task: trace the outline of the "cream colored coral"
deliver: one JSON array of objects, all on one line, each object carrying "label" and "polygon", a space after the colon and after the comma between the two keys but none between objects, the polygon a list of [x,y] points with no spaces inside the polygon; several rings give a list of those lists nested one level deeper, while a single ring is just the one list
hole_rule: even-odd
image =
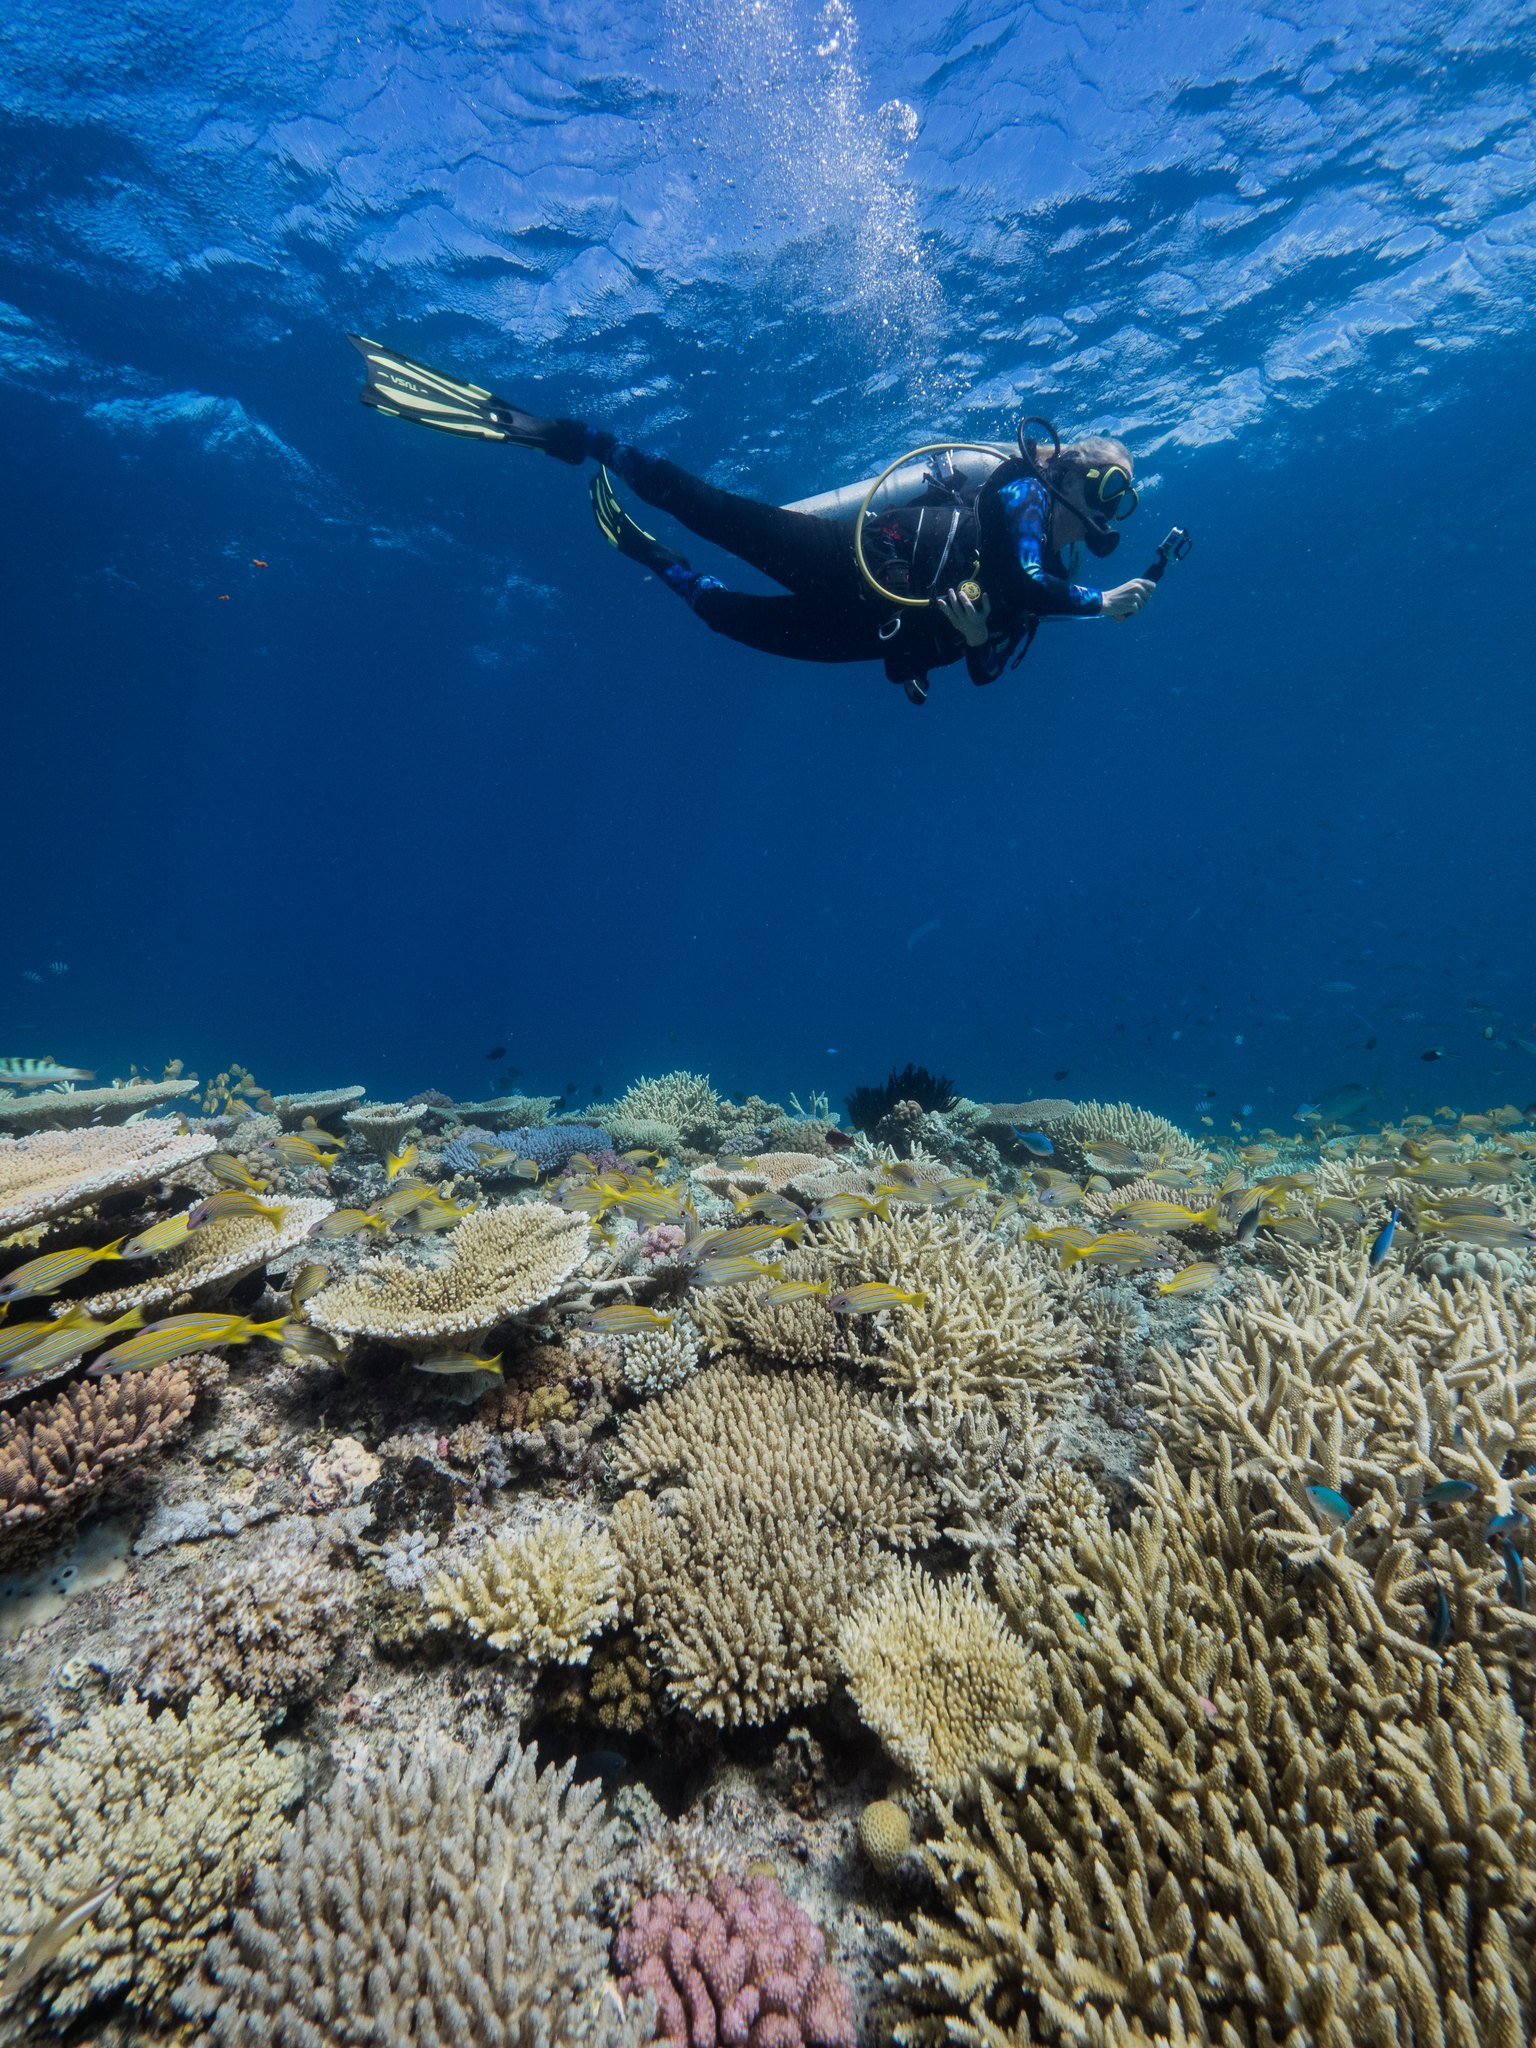
[{"label": "cream colored coral", "polygon": [[0,1137],[0,1232],[15,1231],[93,1203],[108,1195],[145,1187],[173,1176],[217,1147],[211,1134],[181,1131],[165,1122],[45,1132],[19,1139]]},{"label": "cream colored coral", "polygon": [[434,1627],[462,1626],[496,1650],[513,1650],[530,1663],[584,1664],[591,1654],[591,1641],[617,1617],[621,1567],[618,1553],[606,1532],[564,1517],[501,1533],[470,1559],[435,1573],[424,1588],[423,1599]]},{"label": "cream colored coral", "polygon": [[406,1134],[419,1123],[422,1115],[422,1105],[408,1103],[365,1103],[345,1113],[342,1120],[349,1131],[363,1139],[381,1159],[388,1152],[397,1150]]},{"label": "cream colored coral", "polygon": [[327,1089],[293,1093],[274,1097],[274,1110],[285,1129],[298,1129],[307,1118],[323,1124],[326,1118],[337,1114],[362,1101],[366,1091],[360,1083]]},{"label": "cream colored coral", "polygon": [[331,1440],[309,1463],[306,1503],[309,1507],[322,1510],[346,1503],[356,1503],[380,1477],[383,1469],[381,1461],[358,1440],[348,1435],[339,1435]]},{"label": "cream colored coral", "polygon": [[236,1215],[217,1218],[196,1230],[148,1273],[137,1263],[108,1270],[145,1275],[89,1298],[82,1306],[92,1315],[105,1318],[138,1306],[147,1315],[183,1305],[199,1297],[215,1298],[239,1280],[306,1242],[314,1227],[333,1211],[334,1203],[319,1197],[274,1197],[283,1214],[277,1225],[262,1216]]},{"label": "cream colored coral", "polygon": [[[766,1299],[769,1283],[695,1292],[689,1308],[706,1350],[715,1357],[742,1351],[752,1357],[809,1367],[862,1358],[875,1348],[877,1337],[870,1319],[833,1316],[823,1299],[812,1297],[774,1306]],[[792,1251],[776,1262],[775,1279],[825,1281],[833,1270],[823,1250]]]},{"label": "cream colored coral", "polygon": [[311,1322],[333,1334],[370,1336],[410,1346],[467,1340],[550,1299],[587,1258],[587,1219],[542,1203],[518,1203],[476,1211],[454,1226],[444,1242],[441,1265],[415,1264],[398,1255],[363,1260],[355,1275],[327,1286],[307,1305]]},{"label": "cream colored coral", "polygon": [[1228,1465],[1184,1481],[1161,1455],[1149,1474],[1145,1503],[1122,1532],[1096,1527],[1047,1570],[1021,1553],[1006,1602],[1045,1660],[1051,1699],[1022,1792],[983,1791],[980,1816],[950,1818],[930,1861],[939,1901],[893,1932],[902,1956],[891,1983],[911,2016],[893,2030],[898,2043],[1015,2041],[1236,2048],[1303,2042],[1317,2048],[1526,2048],[1534,2023],[1531,1929],[1536,1922],[1536,1808],[1519,1721],[1507,1696],[1466,1645],[1429,1664],[1399,1658],[1358,1631],[1328,1578],[1293,1574],[1259,1537]]},{"label": "cream colored coral", "polygon": [[669,1327],[623,1337],[619,1349],[619,1373],[624,1385],[633,1393],[652,1395],[682,1384],[699,1366],[702,1355],[699,1333],[692,1323],[678,1315]]},{"label": "cream colored coral", "polygon": [[688,1144],[708,1146],[719,1124],[724,1106],[706,1076],[681,1069],[660,1076],[639,1078],[613,1105],[614,1115],[622,1119],[656,1121],[675,1127]]},{"label": "cream colored coral", "polygon": [[243,1699],[222,1698],[211,1687],[194,1696],[183,1719],[168,1711],[157,1716],[130,1694],[59,1737],[35,1762],[11,1765],[0,1791],[0,1925],[21,1935],[35,1930],[114,1873],[121,1878],[117,1889],[27,1993],[58,2021],[79,2013],[97,2001],[121,1995],[133,2009],[164,2018],[174,1991],[226,1917],[245,1876],[272,1852],[282,1827],[282,1810],[297,1794],[301,1764],[266,1751],[255,1709]]},{"label": "cream colored coral", "polygon": [[76,1088],[64,1091],[48,1090],[0,1102],[0,1131],[15,1134],[45,1130],[73,1128],[88,1124],[116,1125],[162,1104],[195,1093],[197,1081],[169,1079],[163,1081],[128,1083],[116,1087]]},{"label": "cream colored coral", "polygon": [[975,1791],[985,1771],[1023,1767],[1041,1713],[1044,1671],[1009,1630],[1000,1611],[972,1579],[941,1582],[904,1559],[845,1623],[838,1640],[838,1657],[862,1719],[880,1738],[890,1755],[925,1793],[949,1800]]}]

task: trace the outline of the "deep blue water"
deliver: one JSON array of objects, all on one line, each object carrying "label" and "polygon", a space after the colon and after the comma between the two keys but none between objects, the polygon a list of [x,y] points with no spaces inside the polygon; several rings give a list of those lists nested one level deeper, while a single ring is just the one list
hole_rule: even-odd
[{"label": "deep blue water", "polygon": [[[1531,4],[1059,5],[675,4],[70,6],[20,0],[0,30],[0,440],[8,872],[0,1047],[100,1068],[244,1061],[275,1089],[361,1079],[377,1094],[489,1088],[488,1047],[506,1044],[527,1086],[619,1089],[637,1072],[689,1064],[727,1088],[832,1093],[917,1058],[977,1095],[1122,1094],[1190,1120],[1201,1089],[1262,1121],[1343,1080],[1373,1081],[1393,1107],[1536,1098],[1530,503],[1536,436],[1536,165]],[[353,327],[552,410],[584,414],[737,488],[782,500],[857,477],[934,432],[1005,439],[1022,411],[1125,434],[1150,482],[1110,582],[1139,569],[1173,519],[1197,537],[1143,619],[1049,628],[1022,670],[984,691],[945,669],[919,711],[874,668],[795,667],[730,647],[597,538],[579,477],[544,458],[420,433],[362,409]]]}]

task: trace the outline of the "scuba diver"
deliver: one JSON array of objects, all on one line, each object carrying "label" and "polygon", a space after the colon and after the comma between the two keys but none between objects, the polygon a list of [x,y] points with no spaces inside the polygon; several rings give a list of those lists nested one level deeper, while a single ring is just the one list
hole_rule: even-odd
[{"label": "scuba diver", "polygon": [[[964,658],[972,682],[986,685],[1023,659],[1043,618],[1131,618],[1143,609],[1169,561],[1189,552],[1189,535],[1175,527],[1145,575],[1103,591],[1069,580],[1068,555],[1080,543],[1099,559],[1112,555],[1137,504],[1132,457],[1120,442],[1099,436],[1064,445],[1048,422],[1030,418],[1020,424],[1016,450],[980,443],[935,443],[900,458],[876,478],[783,507],[726,491],[578,419],[537,417],[485,389],[447,376],[375,342],[353,335],[367,368],[362,401],[382,412],[463,436],[537,449],[574,467],[592,459],[600,465],[589,486],[597,524],[612,546],[659,577],[714,632],[765,653],[821,663],[878,659],[915,705],[927,698],[930,671]],[[789,594],[773,597],[731,590],[642,528],[618,501],[614,475],[645,503],[765,574]]]}]

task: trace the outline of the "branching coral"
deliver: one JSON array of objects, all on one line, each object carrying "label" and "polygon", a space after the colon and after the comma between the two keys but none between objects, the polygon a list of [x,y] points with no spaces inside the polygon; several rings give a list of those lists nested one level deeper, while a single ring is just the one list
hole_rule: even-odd
[{"label": "branching coral", "polygon": [[131,1308],[164,1313],[199,1298],[216,1299],[237,1281],[304,1243],[316,1225],[334,1210],[331,1202],[320,1198],[282,1197],[282,1219],[275,1225],[265,1217],[238,1215],[216,1218],[193,1233],[150,1274],[95,1296],[77,1306],[97,1317],[113,1316]]},{"label": "branching coral", "polygon": [[267,1531],[229,1562],[199,1560],[173,1577],[134,1643],[129,1674],[135,1690],[148,1698],[181,1704],[207,1684],[252,1700],[265,1720],[279,1719],[291,1704],[317,1689],[332,1664],[355,1602],[353,1573],[335,1569],[314,1525],[296,1516]]},{"label": "branching coral", "polygon": [[188,1424],[196,1395],[191,1374],[175,1366],[163,1366],[149,1372],[73,1385],[57,1396],[32,1402],[0,1415],[0,1530],[12,1529],[58,1513],[77,1503],[128,1465],[138,1469]]},{"label": "branching coral", "polygon": [[969,1580],[941,1582],[904,1560],[848,1619],[839,1636],[838,1655],[863,1721],[878,1734],[890,1754],[924,1792],[949,1800],[975,1791],[983,1771],[1026,1764],[1044,1693],[1043,1669],[1009,1630],[999,1609]]},{"label": "branching coral", "polygon": [[844,1272],[926,1295],[923,1306],[892,1311],[881,1341],[878,1363],[887,1380],[918,1399],[993,1397],[1019,1385],[1047,1394],[1060,1388],[1081,1355],[1087,1333],[1073,1318],[1056,1316],[1048,1283],[1020,1252],[964,1216],[927,1210],[896,1212],[888,1224],[873,1220],[831,1227],[826,1235],[837,1260],[840,1285]]},{"label": "branching coral", "polygon": [[174,1175],[215,1149],[216,1139],[207,1133],[180,1132],[167,1122],[95,1127],[72,1131],[51,1131],[20,1139],[0,1137],[0,1233],[20,1230],[118,1193],[142,1188]]},{"label": "branching coral", "polygon": [[1430,1665],[1368,1647],[1326,1579],[1298,1579],[1253,1531],[1228,1468],[1183,1482],[1160,1456],[1143,1505],[1124,1531],[1089,1530],[1050,1572],[1021,1556],[1005,1590],[1017,1623],[1044,1657],[1052,1697],[1024,1790],[985,1793],[979,1819],[948,1818],[931,1860],[941,1906],[893,1932],[901,1958],[890,1983],[910,2016],[893,2031],[900,2044],[1016,2041],[1266,2048],[1303,2039],[1314,2048],[1518,2048],[1531,2037],[1536,1896],[1536,1805],[1513,1705],[1466,1645]]},{"label": "branching coral", "polygon": [[786,1898],[773,1878],[759,1875],[743,1885],[722,1874],[702,1893],[663,1893],[639,1900],[613,1945],[621,1992],[629,1998],[651,1994],[656,2001],[657,2041],[677,2048],[807,2048],[857,2048],[853,2003],[846,1981],[825,1959],[825,1937],[806,1912]]},{"label": "branching coral", "polygon": [[[1486,1541],[1489,1518],[1536,1509],[1536,1309],[1530,1297],[1477,1284],[1447,1288],[1333,1256],[1281,1281],[1260,1277],[1242,1301],[1208,1308],[1197,1327],[1198,1346],[1188,1358],[1164,1347],[1150,1352],[1144,1395],[1164,1439],[1181,1459],[1204,1464],[1223,1456],[1228,1441],[1239,1477],[1251,1482],[1266,1538],[1295,1562],[1318,1564],[1339,1580],[1363,1623],[1369,1614],[1400,1636],[1422,1634],[1432,1570],[1458,1589],[1454,1615],[1458,1628],[1471,1625],[1489,1654],[1529,1658],[1529,1639],[1503,1607],[1503,1566]],[[1340,1493],[1355,1512],[1338,1528],[1314,1506],[1308,1487]],[[1463,1503],[1429,1495],[1474,1489]]]},{"label": "branching coral", "polygon": [[680,1070],[656,1077],[640,1077],[614,1105],[616,1115],[624,1119],[660,1122],[676,1128],[686,1144],[706,1150],[712,1144],[725,1107],[706,1076]]},{"label": "branching coral", "polygon": [[808,1371],[791,1378],[714,1367],[629,1417],[621,1429],[618,1469],[628,1479],[682,1483],[657,1503],[636,1492],[620,1502],[609,1524],[626,1566],[623,1600],[664,1671],[672,1698],[700,1718],[724,1725],[764,1722],[787,1708],[823,1698],[836,1675],[835,1635],[850,1606],[889,1569],[891,1548],[905,1548],[932,1535],[933,1487],[904,1464],[891,1409],[828,1373]]},{"label": "branching coral", "polygon": [[62,1735],[36,1762],[12,1767],[0,1791],[0,1925],[14,1931],[39,1927],[112,1875],[120,1877],[117,1889],[49,1966],[33,1994],[56,2020],[77,2014],[98,2000],[121,1994],[137,2010],[165,2017],[172,1993],[228,1912],[244,1875],[272,1851],[282,1828],[282,1810],[296,1795],[297,1766],[265,1751],[256,1712],[247,1701],[220,1698],[211,1688],[193,1698],[183,1720],[168,1712],[155,1717],[131,1695]]},{"label": "branching coral", "polygon": [[497,1651],[512,1650],[531,1663],[585,1664],[591,1652],[591,1640],[615,1619],[621,1571],[619,1555],[607,1533],[571,1519],[552,1519],[495,1535],[475,1556],[435,1573],[424,1589],[423,1599],[434,1627],[462,1626]]},{"label": "branching coral", "polygon": [[378,1775],[337,1776],[324,1800],[304,1810],[229,1933],[211,1944],[199,1975],[177,2002],[205,2025],[198,2048],[272,2048],[275,2043],[324,2043],[333,2048],[612,2048],[635,2037],[613,1997],[604,1997],[606,1937],[592,1910],[593,1893],[612,1848],[597,1785],[571,1787],[571,1766],[538,1774],[536,1752],[493,1744],[467,1755],[438,1738],[410,1758],[397,1751]]},{"label": "branching coral", "polygon": [[1199,1158],[1201,1149],[1197,1141],[1169,1120],[1128,1103],[1091,1101],[1074,1104],[1068,1112],[1048,1119],[1050,1138],[1059,1156],[1056,1163],[1076,1176],[1093,1171],[1086,1157],[1096,1142],[1105,1140],[1132,1148],[1150,1164],[1160,1159],[1178,1161]]},{"label": "branching coral", "polygon": [[619,1354],[619,1377],[630,1392],[649,1396],[680,1385],[698,1369],[702,1354],[699,1331],[687,1320],[678,1315],[669,1327],[623,1337]]},{"label": "branching coral", "polygon": [[1040,1441],[1033,1401],[1026,1390],[1018,1390],[994,1402],[958,1402],[943,1396],[923,1405],[902,1404],[901,1417],[904,1439],[914,1462],[934,1475],[940,1491],[943,1534],[981,1560],[990,1560],[1010,1548],[1030,1502]]},{"label": "branching coral", "polygon": [[[776,1306],[767,1301],[767,1286],[739,1286],[713,1291],[697,1291],[689,1308],[705,1348],[712,1356],[742,1351],[751,1356],[801,1367],[860,1359],[875,1350],[878,1340],[868,1319],[834,1316],[823,1299],[814,1296]],[[790,1251],[775,1263],[775,1280],[825,1281],[835,1269],[821,1250]]]},{"label": "branching coral", "polygon": [[482,1209],[464,1218],[447,1236],[445,1263],[432,1266],[414,1264],[399,1256],[363,1260],[356,1274],[327,1287],[309,1303],[310,1321],[335,1335],[366,1335],[409,1346],[473,1338],[551,1298],[584,1260],[587,1252],[587,1219],[541,1202]]}]

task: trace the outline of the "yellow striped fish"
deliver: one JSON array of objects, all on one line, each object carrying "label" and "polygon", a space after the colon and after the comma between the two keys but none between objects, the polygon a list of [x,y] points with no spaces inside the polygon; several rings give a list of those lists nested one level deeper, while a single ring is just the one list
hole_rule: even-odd
[{"label": "yellow striped fish", "polygon": [[674,1318],[672,1312],[664,1312],[633,1303],[623,1303],[597,1308],[583,1319],[581,1326],[610,1335],[642,1334],[671,1328]]},{"label": "yellow striped fish", "polygon": [[309,1261],[301,1265],[289,1280],[289,1297],[292,1308],[298,1309],[324,1287],[331,1278],[331,1269],[321,1262]]},{"label": "yellow striped fish", "polygon": [[1067,1267],[1087,1259],[1128,1270],[1173,1263],[1173,1254],[1150,1237],[1138,1231],[1123,1230],[1103,1233],[1084,1246],[1065,1246],[1061,1253],[1063,1266]]},{"label": "yellow striped fish", "polygon": [[447,1375],[487,1372],[503,1377],[502,1354],[487,1358],[471,1352],[440,1351],[412,1360],[414,1368],[419,1371]]},{"label": "yellow striped fish", "polygon": [[407,1174],[416,1163],[419,1157],[419,1145],[413,1142],[404,1145],[399,1153],[388,1152],[386,1158],[386,1178],[391,1181],[403,1174]]},{"label": "yellow striped fish", "polygon": [[1193,1293],[1206,1290],[1220,1278],[1221,1268],[1216,1262],[1199,1260],[1183,1268],[1166,1279],[1157,1283],[1158,1292],[1165,1295]]},{"label": "yellow striped fish", "polygon": [[1213,1206],[1197,1211],[1172,1201],[1149,1198],[1123,1203],[1112,1212],[1112,1221],[1128,1220],[1150,1230],[1201,1227],[1213,1232],[1219,1231],[1221,1219]]},{"label": "yellow striped fish", "polygon": [[927,1301],[926,1293],[919,1291],[905,1291],[885,1283],[865,1282],[846,1289],[833,1290],[828,1296],[828,1306],[834,1313],[859,1315],[875,1313],[898,1306],[920,1307]]},{"label": "yellow striped fish", "polygon": [[264,1185],[241,1159],[227,1152],[217,1151],[208,1155],[200,1162],[206,1171],[223,1186],[245,1188],[258,1193],[264,1192]]},{"label": "yellow striped fish", "polygon": [[203,1199],[189,1213],[190,1228],[199,1229],[214,1221],[237,1215],[261,1216],[275,1228],[279,1228],[287,1211],[283,1206],[265,1200],[259,1195],[243,1188],[229,1188]]},{"label": "yellow striped fish", "polygon": [[112,1320],[100,1321],[87,1317],[72,1317],[55,1322],[26,1325],[35,1338],[12,1359],[5,1376],[19,1377],[62,1367],[95,1348],[115,1334],[140,1328],[143,1323],[143,1311],[135,1308]]},{"label": "yellow striped fish", "polygon": [[0,1280],[0,1304],[32,1296],[52,1294],[99,1262],[120,1260],[124,1255],[121,1248],[127,1240],[122,1237],[103,1247],[76,1247],[50,1253],[26,1262]]},{"label": "yellow striped fish", "polygon": [[760,1298],[770,1306],[787,1305],[797,1301],[818,1297],[825,1298],[831,1294],[831,1284],[827,1282],[815,1282],[807,1280],[785,1280],[777,1283],[766,1289]]},{"label": "yellow striped fish", "polygon": [[283,1316],[268,1322],[256,1322],[239,1315],[205,1313],[176,1316],[147,1325],[135,1335],[101,1355],[87,1370],[90,1378],[149,1368],[214,1346],[241,1345],[262,1338],[281,1340],[287,1319]]},{"label": "yellow striped fish", "polygon": [[313,1226],[309,1234],[313,1237],[339,1238],[364,1232],[382,1233],[388,1231],[389,1225],[385,1219],[360,1208],[346,1207],[336,1209]]},{"label": "yellow striped fish", "polygon": [[176,1248],[185,1241],[192,1229],[191,1211],[174,1213],[159,1219],[124,1243],[122,1251],[123,1259],[151,1257]]}]

